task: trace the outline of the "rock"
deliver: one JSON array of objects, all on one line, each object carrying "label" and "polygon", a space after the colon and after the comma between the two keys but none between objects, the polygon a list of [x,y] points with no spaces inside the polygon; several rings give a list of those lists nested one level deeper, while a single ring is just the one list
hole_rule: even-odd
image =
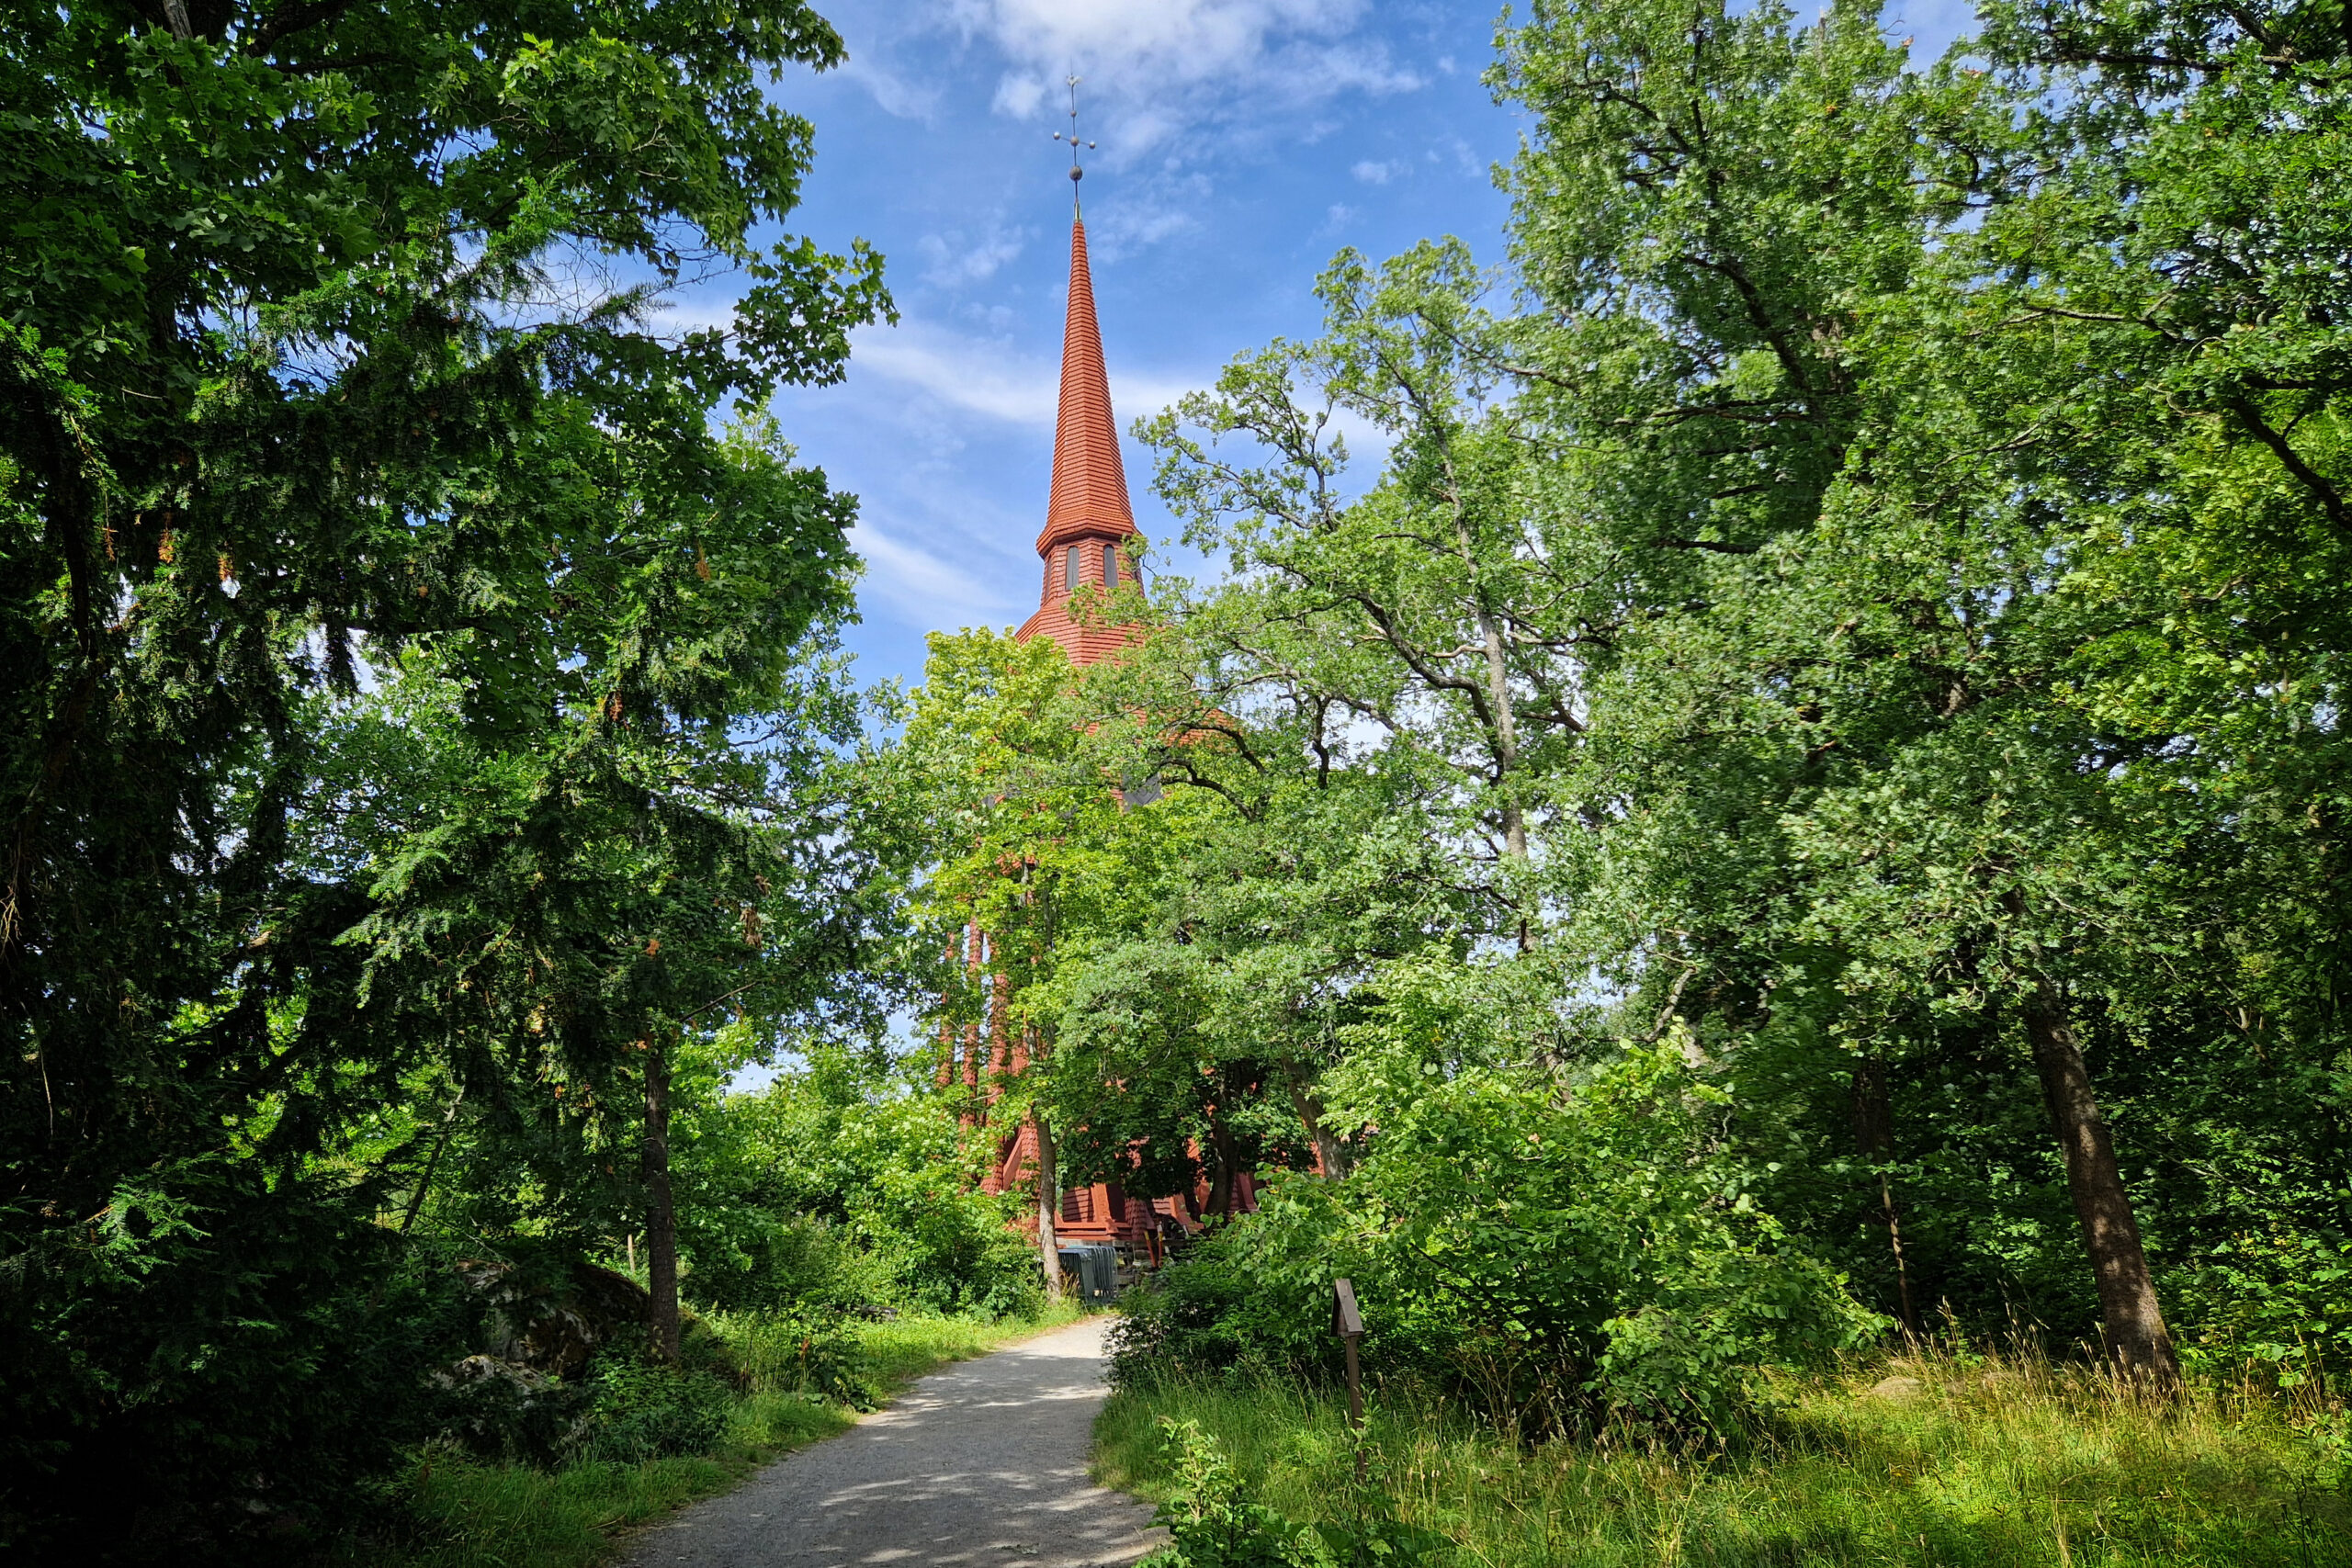
[{"label": "rock", "polygon": [[1894,1375],[1883,1379],[1867,1390],[1867,1397],[1889,1403],[1908,1403],[1921,1397],[1926,1392],[1926,1386],[1919,1379],[1903,1375]]},{"label": "rock", "polygon": [[510,1262],[469,1259],[457,1265],[457,1271],[486,1308],[482,1348],[488,1356],[542,1374],[575,1379],[603,1346],[643,1334],[650,1313],[650,1295],[625,1275],[587,1263],[574,1263],[554,1281],[532,1277]]},{"label": "rock", "polygon": [[553,1384],[548,1377],[528,1367],[483,1353],[463,1358],[447,1368],[432,1375],[435,1382],[447,1389],[481,1384],[502,1384],[518,1399],[546,1393]]}]

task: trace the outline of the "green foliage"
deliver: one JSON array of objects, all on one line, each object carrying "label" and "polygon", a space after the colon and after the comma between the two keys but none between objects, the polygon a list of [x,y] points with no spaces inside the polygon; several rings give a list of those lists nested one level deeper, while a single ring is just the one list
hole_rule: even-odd
[{"label": "green foliage", "polygon": [[[2163,1408],[2119,1393],[2107,1381],[2029,1358],[1967,1356],[1867,1360],[1837,1376],[1795,1383],[1773,1417],[1733,1430],[1728,1448],[1697,1452],[1621,1443],[1524,1445],[1498,1436],[1454,1404],[1385,1388],[1366,1413],[1373,1472],[1404,1530],[1437,1538],[1431,1557],[1540,1568],[1634,1568],[1668,1562],[1754,1565],[1802,1562],[1837,1568],[1929,1562],[1964,1568],[2059,1568],[2088,1562],[2161,1562],[2192,1568],[2328,1568],[2352,1561],[2352,1512],[2340,1463],[2267,1401],[2200,1381],[2183,1402]],[[1346,1528],[1356,1494],[1344,1401],[1329,1391],[1179,1381],[1116,1392],[1097,1426],[1099,1471],[1105,1483],[1164,1503],[1185,1483],[1166,1438],[1169,1424],[1194,1426],[1258,1506],[1283,1519]],[[1911,1398],[1888,1398],[1870,1392],[1890,1374],[1918,1381]]]},{"label": "green foliage", "polygon": [[721,1317],[717,1324],[745,1385],[754,1391],[796,1393],[854,1410],[872,1410],[880,1403],[879,1378],[857,1332],[835,1314],[753,1313],[740,1317]]},{"label": "green foliage", "polygon": [[1153,1520],[1170,1530],[1170,1543],[1144,1562],[1163,1568],[1410,1568],[1447,1544],[1441,1537],[1398,1524],[1389,1502],[1376,1490],[1360,1483],[1347,1487],[1346,1516],[1306,1524],[1290,1520],[1255,1500],[1256,1489],[1196,1421],[1161,1418],[1170,1483]]},{"label": "green foliage", "polygon": [[1174,1483],[1154,1515],[1154,1523],[1169,1529],[1170,1544],[1146,1561],[1163,1568],[1279,1568],[1290,1561],[1291,1532],[1295,1527],[1251,1499],[1251,1489],[1214,1440],[1202,1433],[1196,1423],[1164,1420],[1162,1426]]},{"label": "green foliage", "polygon": [[633,1464],[654,1459],[699,1452],[712,1446],[727,1427],[733,1395],[726,1383],[708,1371],[675,1370],[630,1356],[602,1357],[592,1372],[578,1452],[586,1461]]},{"label": "green foliage", "polygon": [[910,1091],[894,1077],[840,1053],[820,1051],[804,1070],[787,1071],[757,1094],[729,1096],[696,1111],[678,1146],[682,1244],[693,1266],[686,1290],[696,1299],[729,1310],[812,1317],[902,1308],[995,1316],[1027,1315],[1039,1302],[1033,1255],[1006,1226],[1007,1201],[978,1191],[973,1177],[978,1158],[946,1107]]},{"label": "green foliage", "polygon": [[[1996,5],[1946,62],[1914,62],[1878,7],[1610,4],[1533,6],[1505,27],[1492,85],[1527,112],[1507,269],[1483,273],[1457,242],[1429,242],[1381,264],[1343,252],[1321,277],[1322,333],[1238,357],[1215,387],[1140,426],[1189,541],[1229,568],[1215,587],[1159,586],[1159,632],[1109,688],[1148,768],[1288,848],[1300,828],[1378,815],[1395,923],[1245,911],[1261,882],[1309,907],[1329,884],[1306,852],[1252,864],[1226,832],[1150,877],[1159,906],[1107,935],[1064,988],[1063,1044],[1102,1038],[1101,1082],[1236,1011],[1215,978],[1238,962],[1275,978],[1251,1029],[1296,1076],[1295,1107],[1343,1196],[1296,1234],[1360,1265],[1350,1227],[1415,1226],[1435,1278],[1456,1267],[1502,1304],[1433,1317],[1504,1325],[1503,1345],[1561,1310],[1496,1265],[1520,1231],[1566,1246],[1601,1278],[1569,1290],[1573,1378],[1647,1410],[1774,1356],[1780,1259],[1802,1253],[1891,1318],[2037,1325],[2064,1344],[2158,1331],[2148,1293],[2100,1302],[2143,1258],[2184,1331],[2310,1379],[2337,1352],[2326,1305],[2254,1254],[2334,1258],[2352,1214],[2344,885],[2346,509],[2341,149],[2348,89],[2334,8]],[[1599,1087],[1640,1046],[1679,1041],[1698,1136],[1687,1167],[1608,1150]],[[1521,1197],[1503,1131],[1566,1145],[1559,1181],[1594,1201],[1587,1228],[1540,1182]],[[1181,1300],[1229,1327],[1255,1286],[1231,1277]],[[1333,433],[1343,419],[1379,432],[1378,461],[1359,465]],[[1609,1271],[1654,1234],[1668,1267]],[[2090,1091],[2051,1096],[2076,1045]],[[1619,1193],[1609,1170],[1679,1172]]]},{"label": "green foliage", "polygon": [[[0,1550],[76,1559],[237,1557],[337,1515],[433,1414],[427,1371],[459,1350],[429,1287],[407,1283],[397,1236],[547,1237],[589,1251],[625,1230],[648,1041],[707,1043],[728,1009],[862,1023],[841,974],[891,886],[839,825],[835,754],[856,727],[831,638],[849,603],[852,504],[758,412],[778,385],[837,378],[852,328],[890,309],[870,252],[833,257],[773,229],[797,201],[812,129],[769,95],[777,68],[838,62],[839,38],[797,0],[637,6],[74,5],[0,19],[0,180],[11,196],[0,255],[0,648],[6,668],[0,987],[10,999],[0,1141],[11,1196],[0,1209]],[[730,329],[668,333],[652,318],[683,279],[739,265],[747,275]]]},{"label": "green foliage", "polygon": [[2189,1335],[2188,1358],[2219,1376],[2267,1367],[2281,1389],[2303,1388],[2341,1400],[2352,1370],[2352,1244],[2315,1235],[2244,1235],[2208,1252],[2194,1267],[2179,1269],[2172,1280]]},{"label": "green foliage", "polygon": [[1387,1045],[1363,1047],[1327,1081],[1347,1115],[1380,1128],[1362,1160],[1342,1182],[1296,1178],[1275,1184],[1261,1212],[1229,1225],[1140,1296],[1120,1327],[1116,1365],[1122,1384],[1217,1370],[1303,1371],[1329,1382],[1339,1356],[1328,1325],[1332,1278],[1351,1277],[1364,1308],[1364,1358],[1385,1376],[1419,1377],[1530,1439],[1634,1425],[1665,1434],[1717,1433],[1773,1396],[1769,1369],[1818,1364],[1866,1340],[1880,1322],[1852,1303],[1838,1278],[1798,1247],[1745,1190],[1740,1165],[1709,1150],[1724,1102],[1693,1077],[1677,1042],[1629,1055],[1565,1094],[1547,1076],[1459,1058],[1475,994],[1405,999],[1408,976],[1397,976]]}]

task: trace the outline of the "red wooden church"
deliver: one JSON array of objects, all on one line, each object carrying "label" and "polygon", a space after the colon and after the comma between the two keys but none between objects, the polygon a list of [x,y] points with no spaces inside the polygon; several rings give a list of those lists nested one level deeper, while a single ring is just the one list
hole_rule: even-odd
[{"label": "red wooden church", "polygon": [[[1043,565],[1040,606],[1016,632],[1017,638],[1050,637],[1081,666],[1114,655],[1134,637],[1133,628],[1083,622],[1070,613],[1073,593],[1139,580],[1125,546],[1135,530],[1098,328],[1082,218],[1075,216],[1055,454],[1046,520],[1035,544]],[[1157,1259],[1165,1226],[1196,1229],[1207,1194],[1205,1182],[1193,1193],[1147,1198],[1109,1183],[1063,1190],[1054,1224],[1057,1240],[1063,1244],[1113,1243],[1137,1258]],[[975,929],[967,932],[967,961],[978,975],[989,976],[991,1001],[985,1031],[976,1022],[945,1042],[938,1081],[944,1088],[958,1078],[975,1106],[994,1100],[999,1080],[1025,1069],[1027,1052],[1008,1025],[1009,979],[989,970],[991,954],[986,934]],[[984,1184],[990,1192],[1034,1189],[1039,1169],[1036,1129],[1025,1122],[1001,1138]],[[1247,1173],[1235,1174],[1234,1207],[1255,1208],[1255,1182]]]}]

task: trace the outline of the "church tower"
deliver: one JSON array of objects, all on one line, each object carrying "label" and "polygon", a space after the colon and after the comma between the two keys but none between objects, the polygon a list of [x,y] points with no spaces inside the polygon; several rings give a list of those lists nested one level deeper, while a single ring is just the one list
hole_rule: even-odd
[{"label": "church tower", "polygon": [[[1057,434],[1046,523],[1035,542],[1043,570],[1039,607],[1015,633],[1020,641],[1041,637],[1057,641],[1075,665],[1088,665],[1114,656],[1137,635],[1137,627],[1107,624],[1072,601],[1140,581],[1129,550],[1134,524],[1097,320],[1082,215],[1074,214]],[[1197,1226],[1198,1198],[1145,1198],[1111,1182],[1065,1189],[1037,1214],[1041,1241],[1049,1234],[1057,1245],[1114,1242],[1136,1257],[1158,1258],[1161,1228]],[[967,1096],[982,1116],[1000,1092],[1002,1079],[1024,1070],[1030,1051],[1008,1024],[1009,980],[989,972],[992,944],[976,926],[966,932],[966,959],[986,987],[988,1020],[943,1035],[940,1087],[951,1087],[959,1066]],[[1004,1132],[982,1185],[989,1191],[1035,1190],[1042,1164],[1038,1123],[1032,1119]]]},{"label": "church tower", "polygon": [[1057,434],[1046,520],[1035,544],[1044,568],[1040,605],[1015,634],[1021,641],[1043,635],[1060,644],[1074,664],[1089,665],[1116,651],[1131,639],[1132,632],[1072,615],[1072,598],[1091,588],[1099,593],[1138,579],[1126,545],[1134,525],[1099,332],[1082,217],[1074,217]]}]

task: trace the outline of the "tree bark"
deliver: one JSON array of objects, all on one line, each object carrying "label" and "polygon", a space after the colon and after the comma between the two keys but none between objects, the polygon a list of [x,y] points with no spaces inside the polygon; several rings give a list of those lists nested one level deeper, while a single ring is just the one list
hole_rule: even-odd
[{"label": "tree bark", "polygon": [[1234,1211],[1235,1173],[1238,1163],[1235,1143],[1217,1109],[1212,1106],[1208,1117],[1212,1156],[1214,1159],[1207,1208],[1210,1213],[1222,1218],[1230,1218]]},{"label": "tree bark", "polygon": [[1062,1299],[1062,1273],[1055,1228],[1059,1201],[1057,1156],[1049,1122],[1042,1112],[1033,1112],[1038,1164],[1037,1187],[1037,1216],[1041,1267],[1047,1301],[1058,1303]]},{"label": "tree bark", "polygon": [[1323,1175],[1334,1179],[1345,1177],[1351,1166],[1348,1152],[1325,1123],[1322,1103],[1307,1086],[1305,1076],[1294,1068],[1285,1068],[1283,1077],[1295,1108],[1317,1151]]},{"label": "tree bark", "polygon": [[1922,1332],[1909,1286],[1899,1214],[1887,1168],[1894,1159],[1892,1111],[1883,1062],[1875,1057],[1863,1057],[1856,1066],[1852,1077],[1852,1114],[1858,1152],[1876,1168],[1882,1216],[1887,1232],[1895,1269],[1901,1323],[1907,1335],[1916,1337]]},{"label": "tree bark", "polygon": [[[1450,455],[1446,460],[1446,492],[1484,658],[1495,784],[1503,795],[1501,817],[1507,855],[1519,868],[1525,868],[1530,855],[1523,809],[1510,793],[1515,786],[1518,755],[1515,706],[1510,684],[1507,649],[1503,630],[1487,600],[1473,536]],[[1533,932],[1526,889],[1513,888],[1513,897],[1520,905],[1517,939],[1521,952],[1532,951]]]},{"label": "tree bark", "polygon": [[651,1298],[649,1323],[649,1348],[654,1359],[673,1366],[679,1359],[681,1337],[677,1287],[676,1237],[669,1156],[669,1077],[665,1046],[649,1040],[645,1083],[645,1129],[641,1150],[641,1168],[645,1190],[648,1280]]},{"label": "tree bark", "polygon": [[2057,990],[2042,976],[2024,1001],[2023,1016],[2052,1122],[2064,1157],[2068,1184],[2096,1280],[2109,1354],[2122,1371],[2168,1391],[2179,1382],[2178,1361],[2154,1288],[2134,1213],[2123,1186],[2109,1134],[2093,1093],[2082,1054]]}]

